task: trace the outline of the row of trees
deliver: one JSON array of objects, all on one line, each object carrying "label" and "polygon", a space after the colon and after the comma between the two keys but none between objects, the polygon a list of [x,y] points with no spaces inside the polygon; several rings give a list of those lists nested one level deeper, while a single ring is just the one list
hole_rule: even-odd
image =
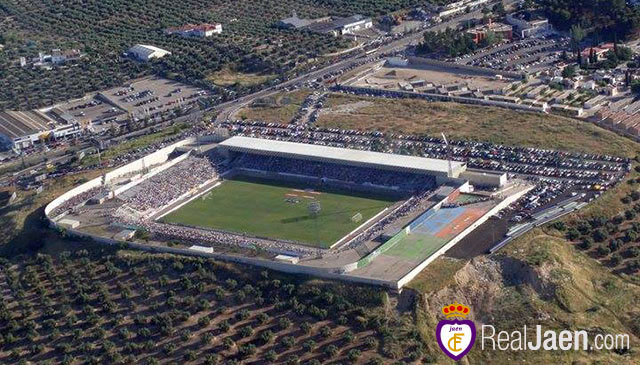
[{"label": "row of trees", "polygon": [[451,57],[455,57],[469,53],[475,50],[477,47],[471,35],[465,32],[461,32],[452,28],[448,28],[443,31],[437,32],[425,32],[423,40],[417,47],[417,52],[423,54],[439,53]]},{"label": "row of trees", "polygon": [[202,358],[207,364],[234,363],[257,358],[296,364],[304,359],[311,364],[332,360],[358,361],[365,352],[377,354],[372,363],[376,364],[409,357],[414,360],[421,359],[425,351],[415,334],[412,324],[384,315],[381,293],[373,289],[329,284],[324,285],[300,284],[285,276],[236,268],[201,259],[144,255],[93,257],[91,251],[81,250],[74,253],[61,253],[59,260],[42,255],[15,266],[13,262],[0,261],[0,279],[6,281],[10,291],[0,298],[0,363],[48,362],[69,363],[79,360],[91,363],[133,363],[143,361],[150,364],[157,363],[156,358],[169,358],[179,362]]},{"label": "row of trees", "polygon": [[[0,109],[20,109],[41,106],[65,99],[81,96],[85,93],[118,85],[129,79],[153,73],[210,88],[217,89],[208,77],[217,71],[228,68],[235,72],[281,74],[290,72],[308,60],[350,46],[346,39],[308,32],[279,29],[273,25],[278,20],[291,14],[291,8],[311,17],[325,16],[335,8],[314,6],[297,0],[238,1],[205,3],[195,0],[172,2],[160,0],[144,1],[98,0],[64,3],[41,0],[13,1],[3,9],[14,21],[15,28],[2,32],[5,48],[0,54]],[[77,64],[49,70],[22,68],[16,64],[19,57],[34,58],[40,51],[47,52],[54,48],[78,48],[88,56]],[[204,39],[166,36],[163,31],[168,26],[205,22],[222,22],[224,29],[223,34]],[[122,53],[136,43],[151,44],[171,51],[172,55],[150,64],[137,63],[121,57]],[[239,92],[245,87],[235,84],[229,88]]]},{"label": "row of trees", "polygon": [[[631,274],[640,270],[640,247],[637,243],[640,239],[640,223],[636,219],[640,213],[640,191],[635,190],[621,199],[627,207],[623,212],[609,219],[602,216],[595,217],[589,220],[580,220],[568,226],[563,222],[555,222],[552,227],[565,232],[566,237],[577,244],[579,248],[589,252],[604,263],[613,268],[619,269],[620,264],[625,263],[624,269]],[[634,186],[640,183],[635,179],[630,179],[629,184]]]},{"label": "row of trees", "polygon": [[613,40],[636,36],[640,22],[640,10],[624,1],[614,0],[602,0],[598,1],[584,0],[540,0],[535,3],[531,1],[529,2],[532,7],[538,6],[550,19],[554,26],[562,30],[568,30],[575,25],[579,25],[601,40]]},{"label": "row of trees", "polygon": [[[262,85],[245,86],[239,83],[231,86],[217,87],[211,78],[217,71],[229,69],[233,72],[255,73],[284,76],[310,67],[307,61],[328,62],[319,56],[349,47],[351,42],[343,38],[296,30],[281,30],[274,24],[296,10],[301,17],[314,18],[330,15],[352,15],[357,13],[374,16],[421,5],[423,0],[320,0],[311,3],[299,0],[267,0],[263,1],[203,2],[195,0],[174,1],[156,0],[147,1],[91,0],[80,2],[54,2],[43,0],[10,1],[2,7],[2,18],[12,18],[11,26],[0,31],[0,39],[6,48],[0,54],[0,109],[31,109],[82,96],[86,93],[119,85],[130,79],[153,73],[213,90],[223,95],[223,99],[256,90]],[[33,58],[41,51],[47,52],[54,48],[78,48],[88,56],[76,64],[50,70],[22,68],[16,64],[19,57]],[[222,22],[224,31],[222,35],[203,39],[166,36],[162,31],[167,27],[191,23]],[[141,64],[121,57],[122,53],[136,43],[151,44],[171,51],[172,55],[149,64]]]}]

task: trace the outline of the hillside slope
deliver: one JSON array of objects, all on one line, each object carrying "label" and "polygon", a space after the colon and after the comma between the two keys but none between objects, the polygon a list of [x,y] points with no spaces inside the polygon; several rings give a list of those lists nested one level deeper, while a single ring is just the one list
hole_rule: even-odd
[{"label": "hillside slope", "polygon": [[510,246],[502,254],[491,257],[480,257],[467,263],[448,258],[440,258],[434,265],[430,266],[410,285],[422,292],[417,303],[416,316],[424,341],[432,354],[437,354],[439,363],[446,359],[439,350],[435,338],[435,327],[442,318],[440,311],[441,307],[456,301],[468,305],[472,310],[472,317],[479,332],[482,324],[491,324],[499,331],[521,330],[525,324],[531,329],[540,324],[543,329],[568,330],[587,330],[591,339],[596,333],[612,334],[625,333],[630,335],[631,351],[618,353],[603,350],[595,352],[573,351],[529,351],[507,352],[481,349],[480,336],[476,340],[475,346],[467,356],[469,363],[504,363],[509,362],[544,363],[564,363],[601,361],[605,363],[638,363],[638,352],[634,349],[640,342],[640,309],[637,305],[640,300],[640,286],[614,274],[561,239],[548,235],[537,229]]}]

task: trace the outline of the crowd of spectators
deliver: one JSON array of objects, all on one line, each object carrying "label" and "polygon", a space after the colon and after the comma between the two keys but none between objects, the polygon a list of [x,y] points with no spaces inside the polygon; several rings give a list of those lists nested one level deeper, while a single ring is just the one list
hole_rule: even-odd
[{"label": "crowd of spectators", "polygon": [[166,224],[149,221],[142,224],[151,233],[153,238],[162,241],[176,241],[198,245],[207,244],[214,245],[233,246],[246,249],[259,249],[273,253],[282,254],[294,254],[302,256],[317,255],[321,253],[321,250],[300,245],[293,242],[289,242],[275,239],[265,239],[216,230],[207,229],[177,225]]},{"label": "crowd of spectators", "polygon": [[157,174],[119,195],[119,199],[123,200],[132,208],[140,212],[144,212],[157,209],[166,206],[189,191],[210,180],[215,179],[218,175],[216,168],[209,158],[189,156],[189,157],[164,171]]},{"label": "crowd of spectators", "polygon": [[196,244],[222,244],[245,248],[258,248],[275,253],[287,253],[305,256],[321,254],[322,250],[306,247],[289,241],[256,238],[224,231],[160,223],[149,220],[146,211],[155,211],[170,204],[193,188],[218,176],[218,173],[227,168],[240,168],[287,173],[316,177],[328,183],[332,180],[343,182],[404,188],[420,192],[397,208],[390,214],[367,229],[366,233],[351,241],[344,249],[353,247],[378,235],[399,218],[405,216],[418,206],[435,186],[435,179],[431,176],[326,163],[248,154],[240,154],[228,167],[222,164],[223,158],[219,156],[196,157],[192,156],[161,172],[118,196],[127,203],[127,209],[120,209],[114,215],[116,222],[142,227],[151,232],[153,239]]},{"label": "crowd of spectators", "polygon": [[400,218],[407,216],[415,211],[418,207],[422,207],[425,202],[434,191],[433,189],[429,190],[425,190],[416,194],[404,202],[402,204],[389,214],[376,222],[347,243],[347,244],[339,248],[339,252],[355,248],[362,243],[372,240],[379,236]]},{"label": "crowd of spectators", "polygon": [[174,135],[169,136],[159,141],[130,151],[121,155],[115,157],[107,161],[104,167],[108,167],[108,168],[121,166],[143,157],[158,150],[171,145],[179,141],[189,137],[194,137],[207,132],[206,129],[199,127],[194,127]]},{"label": "crowd of spectators", "polygon": [[350,166],[338,164],[295,159],[273,156],[268,156],[249,154],[243,154],[232,162],[232,167],[293,174],[315,177],[324,180],[335,180],[357,184],[369,184],[379,186],[397,188],[410,191],[426,189],[435,186],[435,180],[433,176],[394,171],[387,171],[373,168]]},{"label": "crowd of spectators", "polygon": [[[303,128],[281,124],[257,122],[229,122],[222,126],[229,128],[233,134],[384,152],[421,155],[426,157],[443,158],[449,153],[457,160],[467,162],[468,166],[520,174],[530,180],[538,177],[543,180],[552,177],[565,179],[573,184],[590,183],[605,186],[616,183],[630,167],[629,159],[607,156],[569,153],[533,148],[507,146],[471,141],[452,141],[449,150],[440,139],[426,136],[390,134],[311,127]],[[390,214],[372,225],[339,250],[349,249],[378,236],[399,219],[411,213],[420,206],[435,184],[432,177],[400,172],[387,172],[373,169],[265,156],[244,154],[232,162],[233,167],[313,176],[319,179],[402,188],[419,193],[405,202]],[[131,208],[140,211],[156,210],[169,204],[195,187],[214,178],[227,167],[221,164],[223,158],[191,157],[140,184],[120,196]],[[122,222],[145,227],[152,233],[154,239],[199,243],[224,244],[246,248],[260,248],[272,252],[306,255],[319,254],[321,250],[301,246],[291,242],[255,238],[232,233],[158,223],[141,219],[147,214],[142,214],[136,219],[126,219],[114,217]],[[195,133],[202,135],[214,132],[207,130],[186,132],[143,149],[129,153],[108,163],[116,165],[126,163]],[[53,217],[80,205],[105,189],[95,188],[71,199],[55,210]]]},{"label": "crowd of spectators", "polygon": [[105,192],[106,188],[103,186],[99,186],[90,189],[84,192],[74,196],[64,202],[59,206],[52,210],[50,217],[56,217],[64,213],[71,211],[77,207],[83,205],[90,199],[96,196]]}]

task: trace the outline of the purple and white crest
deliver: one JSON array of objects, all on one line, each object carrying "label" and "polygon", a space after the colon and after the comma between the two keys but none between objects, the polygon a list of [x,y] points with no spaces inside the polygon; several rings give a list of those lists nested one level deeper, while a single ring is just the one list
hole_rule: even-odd
[{"label": "purple and white crest", "polygon": [[463,357],[470,351],[474,344],[476,335],[476,331],[475,324],[470,320],[441,320],[438,324],[436,331],[436,335],[439,346],[445,354],[455,361],[459,360]]}]

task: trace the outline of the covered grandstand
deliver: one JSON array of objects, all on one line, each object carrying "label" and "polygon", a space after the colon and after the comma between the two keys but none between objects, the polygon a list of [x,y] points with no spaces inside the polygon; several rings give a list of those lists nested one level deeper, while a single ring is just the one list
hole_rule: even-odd
[{"label": "covered grandstand", "polygon": [[385,170],[440,177],[448,177],[456,178],[467,169],[465,162],[451,161],[451,176],[449,176],[449,161],[445,160],[394,154],[375,152],[284,141],[235,136],[221,143],[219,147],[226,151],[304,160]]}]

